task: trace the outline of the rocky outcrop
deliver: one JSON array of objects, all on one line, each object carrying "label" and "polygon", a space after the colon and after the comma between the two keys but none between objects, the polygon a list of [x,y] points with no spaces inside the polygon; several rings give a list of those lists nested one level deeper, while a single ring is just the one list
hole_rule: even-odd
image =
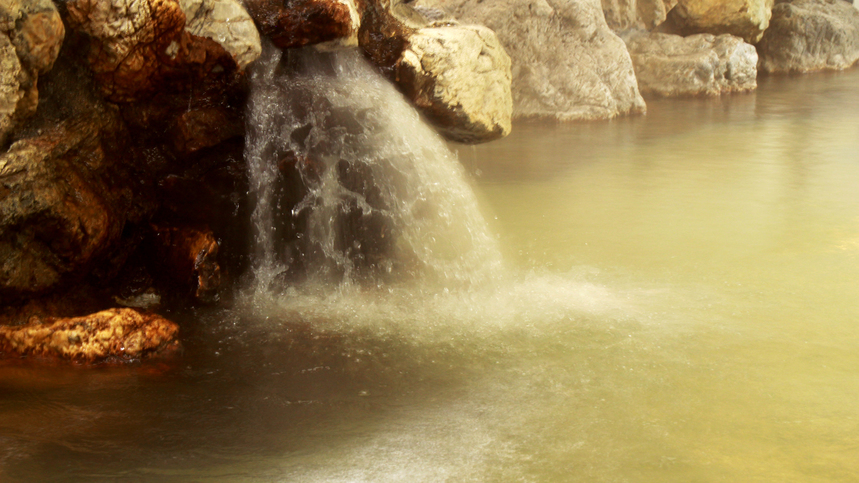
[{"label": "rocky outcrop", "polygon": [[207,302],[216,301],[221,282],[221,273],[218,257],[219,244],[211,230],[204,228],[165,226],[153,225],[155,240],[154,252],[161,263],[160,267],[155,267],[162,277],[181,290],[190,294],[196,300]]},{"label": "rocky outcrop", "polygon": [[363,15],[358,36],[360,46],[371,61],[375,64],[395,83],[438,130],[449,139],[462,142],[483,142],[499,138],[510,132],[512,112],[510,60],[495,34],[485,27],[460,24],[439,11],[430,9],[417,9],[395,0],[368,3]]},{"label": "rocky outcrop", "polygon": [[809,72],[823,70],[840,70],[850,67],[856,63],[859,58],[859,10],[849,3],[842,0],[794,0],[781,1],[775,5],[770,25],[757,47],[760,55],[759,69],[764,72],[778,73],[793,72]]},{"label": "rocky outcrop", "polygon": [[38,104],[38,76],[49,71],[57,57],[65,35],[65,30],[58,11],[50,0],[0,0],[0,145],[5,144],[10,133],[20,122],[34,114]]},{"label": "rocky outcrop", "polygon": [[584,120],[609,119],[621,115],[643,113],[646,107],[638,89],[630,57],[622,40],[609,29],[598,0],[518,0],[511,2],[496,0],[418,0],[421,5],[443,8],[459,20],[485,25],[495,32],[512,60],[513,118],[553,118],[561,120]]},{"label": "rocky outcrop", "polygon": [[127,360],[173,353],[181,348],[177,339],[178,325],[155,314],[140,312],[129,308],[107,309],[84,317],[59,318],[34,316],[24,325],[0,325],[0,353],[64,359],[82,362],[100,362],[108,359]]},{"label": "rocky outcrop", "polygon": [[754,44],[758,42],[769,24],[774,0],[678,0],[677,4],[668,14],[666,23],[660,26],[659,30],[668,33],[674,33],[686,36],[699,33],[724,34],[729,34],[740,37],[747,42]]},{"label": "rocky outcrop", "polygon": [[640,91],[645,95],[669,97],[707,95],[712,96],[731,92],[755,90],[758,57],[754,46],[744,42],[740,38],[725,34],[718,36],[707,34],[699,34],[686,37],[660,33],[637,33],[625,38],[633,61]]},{"label": "rocky outcrop", "polygon": [[261,32],[279,48],[292,48],[326,43],[344,45],[356,45],[358,28],[360,23],[360,14],[354,0],[299,0],[285,3],[277,0],[247,0],[245,4],[256,22]]},{"label": "rocky outcrop", "polygon": [[234,0],[72,0],[66,3],[67,21],[71,28],[86,35],[90,39],[87,60],[105,96],[115,102],[130,102],[144,98],[156,91],[167,89],[188,89],[189,83],[210,82],[222,78],[245,66],[258,56],[261,49],[257,34],[246,11]]},{"label": "rocky outcrop", "polygon": [[666,20],[668,11],[676,5],[677,0],[602,0],[602,7],[608,27],[617,32],[638,29],[651,30]]}]

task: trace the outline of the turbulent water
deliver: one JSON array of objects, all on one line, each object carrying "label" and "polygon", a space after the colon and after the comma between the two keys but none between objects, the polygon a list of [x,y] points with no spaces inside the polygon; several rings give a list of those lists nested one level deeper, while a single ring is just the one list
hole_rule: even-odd
[{"label": "turbulent water", "polygon": [[[97,368],[47,367],[5,360],[0,367],[0,481],[437,482],[859,482],[859,303],[859,73],[762,79],[757,93],[723,98],[651,101],[647,116],[594,124],[519,124],[509,138],[477,147],[455,147],[459,161],[422,125],[391,88],[350,56],[278,58],[273,52],[257,71],[250,117],[255,123],[248,159],[257,171],[257,263],[243,295],[233,308],[168,314],[182,323],[186,351],[179,363]],[[365,247],[383,233],[397,241]],[[376,186],[356,184],[353,171]],[[414,209],[424,197],[433,209]]]}]

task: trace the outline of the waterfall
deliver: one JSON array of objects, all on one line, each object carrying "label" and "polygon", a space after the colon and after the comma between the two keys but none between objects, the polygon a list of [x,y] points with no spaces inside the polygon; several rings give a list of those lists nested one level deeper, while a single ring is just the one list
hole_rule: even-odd
[{"label": "waterfall", "polygon": [[254,235],[252,271],[254,293],[279,293],[290,287],[350,287],[379,286],[409,280],[446,287],[469,285],[492,277],[500,270],[501,260],[495,239],[490,235],[463,170],[454,154],[393,86],[369,65],[357,49],[322,53],[311,48],[282,51],[268,45],[251,71],[252,88],[247,109],[246,159],[249,169],[251,196],[256,201],[252,216]]}]

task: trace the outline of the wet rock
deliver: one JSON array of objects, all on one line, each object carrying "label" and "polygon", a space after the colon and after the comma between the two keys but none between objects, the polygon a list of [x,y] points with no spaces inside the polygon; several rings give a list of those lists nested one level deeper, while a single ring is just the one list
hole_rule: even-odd
[{"label": "wet rock", "polygon": [[87,60],[105,96],[115,102],[130,102],[145,98],[153,92],[166,89],[187,90],[193,83],[210,82],[230,75],[253,60],[260,52],[258,34],[252,27],[244,9],[233,1],[155,0],[72,0],[66,3],[67,22],[72,29],[84,34],[90,39]]},{"label": "wet rock", "polygon": [[823,70],[840,70],[853,66],[859,58],[859,10],[849,3],[842,0],[794,0],[778,2],[773,9],[773,15],[770,25],[757,47],[760,57],[760,71],[773,73],[796,72],[809,72]]},{"label": "wet rock", "polygon": [[341,45],[356,45],[360,18],[358,8],[353,0],[299,0],[288,2],[280,0],[247,0],[246,5],[262,33],[280,48],[292,48],[325,43],[333,43]]},{"label": "wet rock", "polygon": [[58,318],[33,316],[25,325],[0,325],[0,351],[10,354],[67,359],[82,362],[99,362],[108,359],[126,360],[167,354],[179,350],[178,325],[157,315],[128,308],[114,308],[81,317]]},{"label": "wet rock", "polygon": [[206,148],[215,146],[234,136],[240,136],[243,132],[243,127],[240,118],[228,110],[217,107],[207,107],[196,109],[191,109],[181,113],[176,117],[174,127],[170,130],[175,148],[182,154],[190,154]]},{"label": "wet rock", "polygon": [[71,119],[37,136],[15,142],[6,153],[0,155],[0,299],[22,297],[45,292],[52,289],[62,281],[82,278],[98,264],[108,259],[135,220],[143,216],[143,212],[137,209],[134,187],[141,183],[131,181],[120,161],[130,158],[123,150],[127,143],[115,112],[91,112],[88,119]]},{"label": "wet rock", "polygon": [[755,48],[741,39],[727,34],[716,36],[709,34],[699,34],[686,37],[660,33],[644,33],[638,32],[625,38],[635,69],[640,91],[645,94],[667,97],[706,95],[712,96],[732,92],[750,91],[756,88],[756,68],[758,57]]},{"label": "wet rock", "polygon": [[205,302],[216,301],[221,282],[221,272],[218,260],[219,244],[210,229],[201,228],[152,225],[156,242],[155,252],[160,265],[156,267],[162,278],[169,279],[175,285],[189,292],[195,299]]},{"label": "wet rock", "polygon": [[0,0],[0,145],[4,144],[12,131],[20,122],[35,114],[38,103],[38,76],[49,71],[57,57],[65,35],[65,30],[58,11],[50,0]]},{"label": "wet rock", "polygon": [[485,27],[461,24],[439,11],[421,7],[416,8],[398,1],[388,2],[369,2],[363,15],[358,38],[361,47],[369,58],[395,83],[438,130],[442,134],[450,139],[461,142],[484,142],[504,136],[510,132],[512,112],[511,79],[509,58],[494,33]]},{"label": "wet rock", "polygon": [[769,24],[774,0],[678,0],[677,5],[668,13],[666,23],[658,29],[667,33],[679,34],[684,36],[698,33],[729,34],[740,37],[747,42],[754,44],[758,42]]},{"label": "wet rock", "polygon": [[512,60],[513,118],[555,118],[561,120],[582,120],[609,119],[621,115],[644,113],[645,104],[639,92],[630,57],[622,40],[609,29],[598,0],[518,0],[511,2],[496,0],[419,0],[419,5],[443,8],[461,21],[485,25],[494,31]]},{"label": "wet rock", "polygon": [[403,52],[397,65],[397,79],[404,92],[413,102],[448,139],[472,143],[493,140],[509,134],[511,127],[512,102],[510,60],[494,33],[482,26],[444,26],[419,29],[410,36],[408,46]]},{"label": "wet rock", "polygon": [[666,20],[668,11],[676,5],[677,0],[602,0],[602,7],[608,27],[617,32],[633,29],[642,29],[651,30]]}]

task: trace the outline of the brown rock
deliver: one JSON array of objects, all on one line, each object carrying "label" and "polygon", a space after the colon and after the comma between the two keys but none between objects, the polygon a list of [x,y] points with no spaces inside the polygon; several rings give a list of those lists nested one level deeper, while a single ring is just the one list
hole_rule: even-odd
[{"label": "brown rock", "polygon": [[59,318],[34,316],[23,326],[0,325],[0,352],[31,356],[58,358],[91,363],[110,359],[129,360],[173,352],[179,349],[178,325],[155,314],[141,312],[128,308],[113,308],[82,317]]},{"label": "brown rock", "polygon": [[210,230],[206,228],[172,227],[152,225],[156,237],[157,245],[155,252],[159,257],[161,264],[158,268],[164,278],[168,278],[178,285],[189,290],[196,299],[206,302],[216,300],[221,281],[221,274],[218,258],[219,244]]},{"label": "brown rock", "polygon": [[352,0],[298,0],[287,2],[276,0],[246,0],[246,6],[261,32],[280,48],[292,48],[334,41],[339,41],[346,44],[354,44],[359,22],[359,15],[356,7]]},{"label": "brown rock", "polygon": [[201,149],[214,146],[234,136],[240,135],[244,132],[241,120],[225,109],[214,107],[192,109],[179,114],[176,119],[174,128],[171,132],[176,149],[183,154],[195,153]]},{"label": "brown rock", "polygon": [[659,27],[660,31],[686,36],[699,33],[708,33],[716,35],[729,34],[742,38],[746,42],[754,44],[760,40],[763,33],[768,27],[774,0],[679,0],[676,6],[669,11],[666,22]]}]

